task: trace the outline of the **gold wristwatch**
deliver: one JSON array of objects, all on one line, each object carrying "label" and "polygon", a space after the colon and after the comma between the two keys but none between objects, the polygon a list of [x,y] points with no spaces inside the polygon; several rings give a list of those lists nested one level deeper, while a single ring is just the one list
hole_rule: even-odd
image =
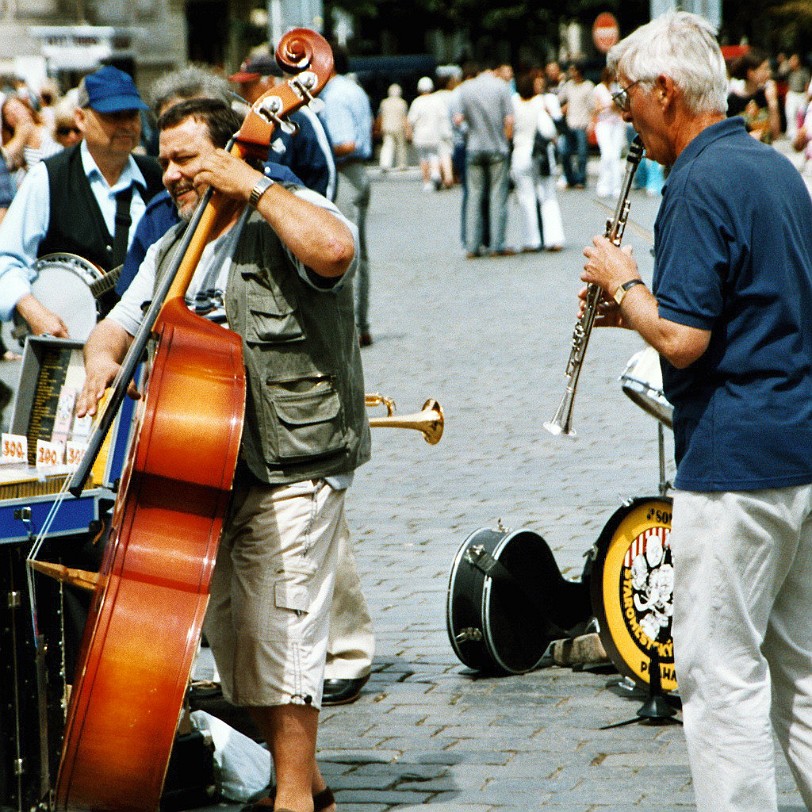
[{"label": "gold wristwatch", "polygon": [[613,297],[618,306],[620,306],[627,292],[633,287],[639,284],[644,284],[643,280],[639,278],[635,278],[628,281],[619,286],[616,290]]}]

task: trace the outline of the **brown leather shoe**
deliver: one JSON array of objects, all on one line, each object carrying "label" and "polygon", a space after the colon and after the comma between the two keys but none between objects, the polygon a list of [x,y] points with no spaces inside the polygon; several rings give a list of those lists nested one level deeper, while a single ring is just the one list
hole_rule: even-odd
[{"label": "brown leather shoe", "polygon": [[359,346],[363,348],[372,345],[373,341],[371,334],[367,332],[364,332],[359,334]]}]

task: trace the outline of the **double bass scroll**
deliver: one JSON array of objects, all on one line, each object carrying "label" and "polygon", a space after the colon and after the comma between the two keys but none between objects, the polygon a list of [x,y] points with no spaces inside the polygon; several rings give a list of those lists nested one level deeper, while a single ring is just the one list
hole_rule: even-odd
[{"label": "double bass scroll", "polygon": [[[68,489],[75,497],[80,495],[112,424],[165,306],[174,298],[182,299],[196,269],[209,235],[232,210],[233,202],[210,189],[205,194],[181,240],[177,252],[178,259],[163,277],[110,391],[106,404],[96,419],[83,459],[71,479]],[[310,102],[326,83],[332,69],[332,52],[328,43],[316,32],[300,28],[291,30],[281,39],[276,52],[276,61],[285,72],[298,75],[273,87],[254,102],[240,129],[230,144],[230,152],[244,160],[266,160],[274,128],[290,113]]]}]

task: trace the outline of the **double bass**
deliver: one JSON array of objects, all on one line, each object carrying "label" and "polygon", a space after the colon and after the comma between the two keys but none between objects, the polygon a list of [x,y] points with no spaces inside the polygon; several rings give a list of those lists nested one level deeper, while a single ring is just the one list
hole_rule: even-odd
[{"label": "double bass", "polygon": [[[213,191],[207,192],[187,230],[177,261],[158,290],[116,378],[106,407],[101,412],[81,465],[68,490],[78,495],[148,342],[156,343],[138,429],[113,513],[112,530],[94,592],[69,705],[54,804],[57,810],[157,810],[208,600],[209,587],[240,445],[245,398],[241,337],[190,312],[183,298],[209,236],[234,212],[234,202]],[[255,102],[228,149],[242,159],[265,159],[274,128],[286,124],[285,116],[312,100],[328,80],[333,66],[331,48],[318,33],[297,28],[281,38],[275,57],[291,79],[277,85]]]}]

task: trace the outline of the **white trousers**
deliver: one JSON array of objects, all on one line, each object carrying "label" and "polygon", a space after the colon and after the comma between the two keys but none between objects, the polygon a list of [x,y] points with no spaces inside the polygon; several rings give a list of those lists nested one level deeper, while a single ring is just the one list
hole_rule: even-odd
[{"label": "white trousers", "polygon": [[[538,249],[542,242],[542,233],[544,246],[548,248],[557,246],[561,247],[565,244],[563,221],[555,187],[556,181],[555,177],[541,177],[535,167],[528,162],[518,163],[514,161],[511,170],[520,217],[520,248]],[[540,231],[537,205],[540,209],[542,222]]]},{"label": "white trousers", "polygon": [[786,136],[790,141],[794,139],[797,133],[799,124],[798,119],[800,113],[802,115],[807,105],[807,98],[805,93],[787,91],[785,98]]},{"label": "white trousers", "polygon": [[773,731],[781,744],[807,808],[812,808],[812,485],[746,492],[676,493],[671,541],[675,571],[673,634],[676,666],[697,809],[709,812],[774,812],[777,808]]},{"label": "white trousers", "polygon": [[379,158],[379,166],[384,169],[391,169],[396,166],[399,170],[407,168],[407,143],[404,131],[397,133],[384,133]]},{"label": "white trousers", "polygon": [[602,197],[618,197],[621,190],[623,169],[621,158],[622,150],[626,143],[626,125],[621,121],[597,121],[595,131],[600,153],[599,172],[596,187],[596,193]]},{"label": "white trousers", "polygon": [[359,679],[369,675],[374,654],[375,642],[373,625],[368,606],[363,593],[348,532],[339,538],[335,585],[330,612],[330,623],[325,672],[325,679]]}]

